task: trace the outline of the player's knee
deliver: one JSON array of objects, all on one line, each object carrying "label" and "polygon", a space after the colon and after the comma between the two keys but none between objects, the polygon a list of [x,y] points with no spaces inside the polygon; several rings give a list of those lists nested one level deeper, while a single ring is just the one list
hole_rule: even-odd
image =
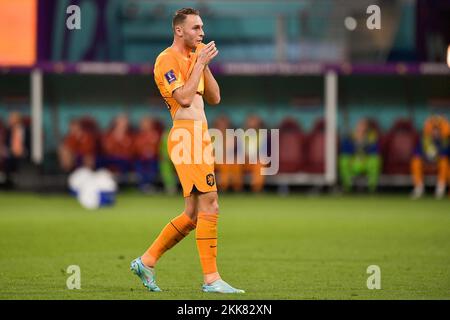
[{"label": "player's knee", "polygon": [[212,201],[204,205],[204,211],[213,214],[218,214],[219,212],[219,206],[217,201]]},{"label": "player's knee", "polygon": [[211,194],[213,193],[209,194],[204,198],[202,200],[201,206],[199,209],[199,210],[213,214],[218,214],[219,212],[219,207],[217,194]]},{"label": "player's knee", "polygon": [[211,210],[210,212],[215,214],[219,214],[219,206],[217,198],[213,200],[211,204]]},{"label": "player's knee", "polygon": [[214,214],[218,214],[219,212],[219,206],[217,193],[210,193],[208,197],[208,200],[209,212]]}]

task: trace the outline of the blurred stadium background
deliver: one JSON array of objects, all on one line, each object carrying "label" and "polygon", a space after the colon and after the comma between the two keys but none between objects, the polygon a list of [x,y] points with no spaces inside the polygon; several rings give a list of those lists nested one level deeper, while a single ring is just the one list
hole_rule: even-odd
[{"label": "blurred stadium background", "polygon": [[[178,8],[190,6],[199,9],[205,26],[206,41],[215,40],[220,52],[211,67],[221,87],[222,101],[218,107],[205,107],[210,127],[246,128],[251,127],[280,129],[280,172],[275,176],[254,177],[251,170],[225,168],[218,174],[219,190],[229,189],[221,209],[235,219],[224,223],[232,239],[224,240],[224,257],[232,257],[231,250],[251,257],[250,244],[257,246],[272,230],[259,224],[260,237],[249,243],[231,222],[251,225],[258,212],[292,240],[311,222],[311,236],[338,242],[346,249],[330,247],[327,241],[301,246],[313,257],[302,266],[303,277],[284,293],[250,295],[246,298],[399,298],[448,297],[450,279],[448,198],[439,203],[428,198],[416,206],[408,198],[424,171],[424,185],[434,189],[440,179],[449,182],[448,149],[450,109],[450,1],[441,0],[284,0],[279,1],[261,0],[156,1],[144,0],[0,0],[0,224],[2,232],[1,281],[2,298],[47,297],[72,297],[54,289],[64,287],[64,275],[56,280],[48,270],[41,267],[32,291],[28,297],[19,269],[12,270],[9,265],[20,266],[20,252],[27,241],[32,242],[28,251],[58,271],[71,263],[89,263],[93,258],[117,260],[122,272],[129,260],[144,249],[135,247],[150,240],[147,229],[129,220],[141,219],[157,232],[162,222],[182,207],[179,187],[164,153],[164,134],[171,125],[170,115],[154,84],[152,69],[157,54],[172,44],[171,17]],[[117,206],[112,208],[108,223],[103,216],[79,221],[79,208],[69,196],[67,178],[75,168],[83,165],[113,170],[120,185]],[[326,275],[329,270],[313,261],[335,261],[336,273],[368,248],[374,249],[361,258],[365,266],[378,259],[388,262],[391,271],[420,266],[421,270],[393,280],[401,289],[371,296],[365,291],[352,291],[355,285],[350,275],[345,275],[348,286],[343,294],[337,277],[323,278],[319,284],[308,281],[306,276],[313,268]],[[344,155],[361,155],[378,158],[372,173],[353,167],[347,169]],[[381,7],[381,30],[371,30],[366,25],[370,4]],[[81,8],[81,29],[68,30],[66,20],[74,13],[65,11],[71,4]],[[127,242],[113,242],[120,252],[97,245],[102,237],[126,237]],[[128,289],[135,284],[128,274],[119,276],[127,291],[115,297],[139,297]],[[294,259],[281,267],[292,273],[304,256],[298,251]],[[303,197],[308,190],[326,192],[324,197],[314,200]],[[367,190],[378,195],[362,199],[351,194],[357,190]],[[47,229],[52,237],[63,239],[60,247],[42,238]],[[180,204],[172,213],[162,209],[175,198]],[[75,297],[99,298],[109,289],[102,288],[89,295]],[[380,237],[388,241],[373,247],[367,237]],[[334,289],[316,294],[314,290],[334,282]],[[378,233],[357,231],[368,227],[372,218]],[[409,290],[404,283],[420,277],[424,278]],[[227,183],[219,179],[231,173],[238,180]],[[224,266],[238,272],[241,260]],[[360,149],[358,137],[362,125],[365,145]],[[280,221],[289,221],[300,229],[287,229]],[[431,134],[433,142],[428,153],[424,142]],[[37,197],[29,191],[52,195],[49,199]],[[241,203],[249,211],[248,216],[238,212]],[[27,237],[19,236],[22,225],[26,225]],[[138,237],[127,227],[132,225],[142,234]],[[119,126],[118,135],[124,140],[114,141],[114,133]],[[275,209],[279,212],[279,222],[270,213]],[[85,238],[75,233],[77,227],[85,232]],[[251,285],[251,278],[238,278],[246,284]],[[330,214],[330,205],[342,216]],[[273,260],[284,258],[282,249]],[[341,201],[334,195],[346,191]],[[401,223],[411,222],[409,232]],[[105,222],[111,228],[109,232],[102,229]],[[80,245],[73,248],[68,237]],[[89,283],[98,288],[103,281]],[[180,278],[173,266],[172,276]],[[64,224],[66,218],[76,227]],[[167,298],[180,298],[172,292]],[[198,271],[194,264],[186,268]],[[34,218],[39,211],[43,219]]]}]

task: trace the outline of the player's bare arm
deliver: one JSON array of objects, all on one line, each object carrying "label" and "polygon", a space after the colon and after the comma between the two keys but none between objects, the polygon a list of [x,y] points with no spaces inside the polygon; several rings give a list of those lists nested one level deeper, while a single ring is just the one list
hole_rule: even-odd
[{"label": "player's bare arm", "polygon": [[209,62],[219,53],[215,46],[215,43],[212,41],[205,46],[201,51],[195,64],[192,72],[189,78],[186,82],[185,85],[177,89],[173,92],[173,96],[178,103],[184,108],[190,107],[194,99],[199,83],[201,76]]},{"label": "player's bare arm", "polygon": [[215,105],[219,104],[221,99],[219,86],[210,69],[207,65],[204,70],[205,89],[204,93],[204,97],[206,101],[209,105]]}]

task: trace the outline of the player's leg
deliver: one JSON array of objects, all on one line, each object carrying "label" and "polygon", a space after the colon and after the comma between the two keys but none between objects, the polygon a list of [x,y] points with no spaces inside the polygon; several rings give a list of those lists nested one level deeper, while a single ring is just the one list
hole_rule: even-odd
[{"label": "player's leg", "polygon": [[435,197],[439,199],[440,199],[444,196],[446,187],[447,173],[449,164],[448,163],[448,157],[446,156],[441,156],[438,161],[438,174],[436,187],[435,192]]},{"label": "player's leg", "polygon": [[[447,168],[447,185],[450,186],[450,162]],[[450,188],[448,188],[448,195],[450,198]]]},{"label": "player's leg", "polygon": [[420,198],[423,194],[424,192],[423,171],[423,160],[418,156],[414,156],[412,160],[411,161],[411,171],[414,187],[411,197],[414,199]]},{"label": "player's leg", "polygon": [[366,166],[366,170],[367,174],[369,191],[371,192],[375,192],[377,187],[380,173],[381,165],[381,160],[379,156],[380,155],[369,155],[368,157],[367,155]]},{"label": "player's leg", "polygon": [[220,277],[217,271],[216,259],[217,253],[217,224],[219,212],[217,192],[211,192],[207,193],[198,194],[198,209],[196,237],[197,245],[203,271],[205,278],[205,283],[210,283],[220,278]]},{"label": "player's leg", "polygon": [[60,167],[66,172],[70,172],[73,168],[75,165],[75,157],[71,151],[70,150],[70,149],[63,145],[61,145],[58,150],[58,152]]},{"label": "player's leg", "polygon": [[250,164],[251,180],[251,188],[252,192],[256,192],[254,193],[261,192],[263,189],[265,180],[264,177],[265,176],[261,174],[263,166],[262,164],[258,162],[258,163],[251,165]]},{"label": "player's leg", "polygon": [[217,182],[218,186],[221,191],[227,191],[229,187],[230,183],[230,181],[232,178],[230,167],[228,164],[216,164],[215,166],[215,170],[218,177]]},{"label": "player's leg", "polygon": [[196,224],[197,206],[196,202],[197,200],[195,195],[190,196],[185,198],[185,209],[183,213],[173,219],[164,227],[159,235],[142,256],[132,261],[131,266],[131,270],[140,278],[144,285],[146,287],[151,291],[161,291],[159,287],[156,285],[155,272],[154,267],[161,256],[188,235],[191,230],[195,229]]},{"label": "player's leg", "polygon": [[[179,164],[176,160],[174,164],[183,189],[183,194],[185,198],[185,211],[173,219],[164,227],[159,235],[142,257],[142,262],[147,266],[154,267],[159,258],[168,250],[185,237],[191,230],[195,229],[196,222],[195,218],[196,212],[196,196],[191,192],[193,185],[190,176],[190,167],[185,164]],[[167,146],[169,158],[172,155],[172,151],[176,142],[171,138],[175,127],[173,127],[170,131],[167,137]]]},{"label": "player's leg", "polygon": [[243,190],[244,184],[244,164],[227,164],[229,167],[231,171],[232,182],[233,190],[236,192],[240,192]]},{"label": "player's leg", "polygon": [[185,198],[185,210],[179,215],[171,220],[162,230],[159,235],[152,244],[142,256],[141,259],[145,266],[154,267],[161,256],[168,250],[174,246],[190,233],[196,227],[197,213],[196,195],[192,194],[191,196]]},{"label": "player's leg", "polygon": [[218,197],[217,192],[210,192],[206,193],[202,193],[198,195],[198,209],[196,237],[197,246],[203,271],[204,279],[203,292],[230,293],[243,293],[244,291],[232,287],[224,281],[222,280],[218,271],[216,262],[217,252],[217,238],[218,234],[217,229],[217,224],[219,213]]},{"label": "player's leg", "polygon": [[340,174],[342,184],[345,192],[349,192],[351,190],[352,182],[352,177],[351,160],[351,156],[347,154],[341,154],[339,157],[339,176]]}]

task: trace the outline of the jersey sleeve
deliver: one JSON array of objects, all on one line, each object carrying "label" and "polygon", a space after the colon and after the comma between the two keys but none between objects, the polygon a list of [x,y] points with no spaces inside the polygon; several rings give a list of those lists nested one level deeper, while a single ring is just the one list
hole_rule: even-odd
[{"label": "jersey sleeve", "polygon": [[178,62],[175,57],[167,54],[159,58],[157,65],[156,70],[155,70],[160,80],[168,94],[171,96],[174,91],[185,84],[185,80],[183,76]]}]

